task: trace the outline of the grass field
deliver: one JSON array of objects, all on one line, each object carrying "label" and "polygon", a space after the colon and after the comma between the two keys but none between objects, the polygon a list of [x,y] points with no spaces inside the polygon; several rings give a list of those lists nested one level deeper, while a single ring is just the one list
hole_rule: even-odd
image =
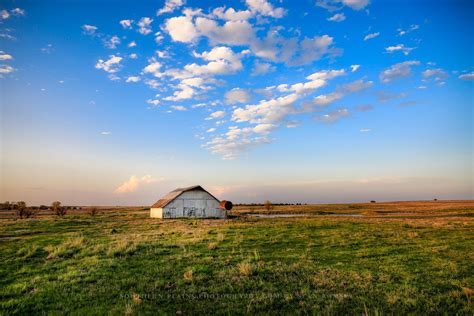
[{"label": "grass field", "polygon": [[[1,315],[50,313],[95,314],[239,314],[407,314],[474,314],[474,201],[438,201],[434,202],[416,202],[283,206],[268,211],[258,207],[239,207],[232,211],[233,217],[226,220],[166,220],[150,219],[145,208],[103,208],[97,217],[89,217],[84,210],[74,212],[59,220],[46,212],[28,220],[14,220],[11,213],[2,212],[0,222],[0,311]],[[284,218],[255,218],[247,214],[257,213],[303,213],[323,216]],[[360,217],[338,216],[334,214],[360,214]]]}]

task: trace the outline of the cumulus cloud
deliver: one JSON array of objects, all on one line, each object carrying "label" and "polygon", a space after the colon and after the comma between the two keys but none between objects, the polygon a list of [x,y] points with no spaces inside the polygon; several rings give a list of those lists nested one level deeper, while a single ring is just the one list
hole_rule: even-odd
[{"label": "cumulus cloud", "polygon": [[395,64],[393,65],[389,68],[381,72],[379,76],[380,80],[384,83],[388,83],[394,80],[405,78],[411,75],[412,72],[411,69],[412,66],[416,66],[420,64],[420,63],[421,62],[412,60],[413,61],[407,61],[400,63]]},{"label": "cumulus cloud", "polygon": [[369,4],[369,0],[317,0],[316,2],[316,6],[323,8],[331,12],[342,9],[344,6],[348,6],[354,10],[360,10],[364,8]]},{"label": "cumulus cloud", "polygon": [[350,113],[347,109],[343,108],[344,109],[335,109],[335,110],[323,115],[315,116],[314,120],[324,123],[334,123],[345,117],[348,117]]},{"label": "cumulus cloud", "polygon": [[185,1],[183,0],[166,0],[164,7],[157,11],[156,15],[158,16],[166,13],[170,13],[177,9],[185,4]]},{"label": "cumulus cloud", "polygon": [[207,38],[212,45],[247,46],[255,56],[276,62],[284,62],[290,65],[294,66],[307,64],[327,56],[338,56],[342,51],[334,47],[334,39],[328,35],[316,36],[312,38],[304,38],[302,41],[297,38],[285,38],[278,33],[278,27],[268,31],[265,37],[261,38],[257,36],[257,32],[251,23],[246,20],[233,20],[227,21],[222,25],[208,16],[201,16],[195,17],[191,14],[182,16],[174,17],[165,21],[164,29],[171,37],[173,41],[188,43],[194,43],[202,36]]},{"label": "cumulus cloud", "polygon": [[125,29],[131,29],[132,27],[133,20],[128,19],[124,19],[119,22],[121,26]]},{"label": "cumulus cloud", "polygon": [[257,61],[254,64],[252,71],[252,76],[264,75],[264,74],[275,71],[276,70],[275,66],[272,65],[268,63],[265,63]]},{"label": "cumulus cloud", "polygon": [[472,73],[463,74],[458,77],[459,79],[464,80],[474,80],[474,72],[470,72]]},{"label": "cumulus cloud", "polygon": [[104,40],[104,45],[108,48],[113,49],[117,48],[117,44],[118,46],[121,42],[120,38],[117,36],[112,36],[111,38]]},{"label": "cumulus cloud", "polygon": [[249,10],[236,11],[235,9],[231,8],[226,9],[225,7],[221,7],[214,9],[212,12],[214,16],[220,19],[228,21],[232,21],[247,20],[253,17],[254,14]]},{"label": "cumulus cloud", "polygon": [[12,15],[17,16],[25,16],[26,14],[25,10],[17,7],[17,8],[12,9],[10,12]]},{"label": "cumulus cloud", "polygon": [[9,65],[0,65],[0,76],[4,74],[8,74],[14,72],[15,70],[14,68]]},{"label": "cumulus cloud", "polygon": [[392,53],[398,51],[402,52],[405,55],[409,55],[409,54],[414,48],[407,47],[403,44],[398,44],[398,45],[386,47],[385,49],[388,53]]},{"label": "cumulus cloud", "polygon": [[413,24],[409,27],[410,28],[403,30],[405,29],[399,28],[397,29],[398,35],[401,36],[405,35],[418,29],[419,29],[419,25]]},{"label": "cumulus cloud", "polygon": [[251,11],[261,15],[264,16],[269,16],[275,18],[280,18],[284,16],[286,12],[283,8],[274,8],[272,4],[265,0],[246,0],[246,3],[248,7]]},{"label": "cumulus cloud", "polygon": [[115,73],[119,71],[121,67],[120,62],[122,61],[122,57],[117,56],[113,55],[110,55],[108,60],[99,59],[95,66],[96,69],[101,69],[105,71],[110,74],[111,74]]},{"label": "cumulus cloud", "polygon": [[445,79],[449,76],[447,72],[446,72],[440,68],[435,68],[437,69],[428,69],[422,72],[423,77],[426,78],[434,78],[435,81],[441,81]]},{"label": "cumulus cloud", "polygon": [[5,51],[0,51],[0,61],[12,60],[13,58],[13,56],[4,52]]},{"label": "cumulus cloud", "polygon": [[132,82],[135,83],[140,81],[142,79],[138,76],[129,76],[126,80],[127,84],[128,82]]},{"label": "cumulus cloud", "polygon": [[239,154],[247,150],[260,144],[268,143],[271,141],[266,135],[272,127],[263,124],[262,126],[241,128],[237,126],[230,126],[226,133],[215,137],[211,140],[202,146],[207,149],[212,153],[221,155],[223,160],[232,160],[237,158]]},{"label": "cumulus cloud", "polygon": [[148,17],[142,17],[137,24],[139,28],[138,31],[141,34],[146,35],[152,32],[151,28],[151,24],[153,21],[154,20]]},{"label": "cumulus cloud", "polygon": [[351,72],[356,72],[360,67],[360,65],[356,64],[350,66],[351,68]]},{"label": "cumulus cloud", "polygon": [[235,88],[225,93],[225,99],[226,103],[230,104],[241,103],[245,103],[250,101],[251,97],[251,96],[248,90],[237,88]]},{"label": "cumulus cloud", "polygon": [[172,109],[178,111],[186,111],[187,109],[186,107],[179,105],[173,105],[169,107]]},{"label": "cumulus cloud", "polygon": [[301,106],[307,110],[311,110],[315,106],[319,107],[323,107],[328,105],[336,101],[341,99],[349,94],[353,93],[369,88],[373,85],[373,81],[364,81],[360,79],[337,87],[334,92],[327,94],[320,95],[316,96],[313,100],[305,102]]},{"label": "cumulus cloud", "polygon": [[344,14],[345,13],[338,13],[334,15],[327,19],[328,21],[337,22],[341,22],[345,20],[346,18]]},{"label": "cumulus cloud", "polygon": [[157,179],[149,175],[145,175],[141,177],[138,177],[134,175],[132,175],[128,180],[118,186],[114,191],[115,193],[120,194],[131,193],[137,191],[140,187],[144,186],[161,181],[163,181],[166,179],[162,178]]},{"label": "cumulus cloud", "polygon": [[224,112],[226,111],[218,110],[220,111],[216,111],[210,114],[209,118],[212,119],[218,119],[224,117],[226,113]]},{"label": "cumulus cloud", "polygon": [[364,41],[365,41],[378,37],[380,34],[380,32],[377,32],[368,34],[364,37]]},{"label": "cumulus cloud", "polygon": [[98,29],[96,26],[86,24],[82,26],[82,28],[85,34],[90,35],[95,35]]}]

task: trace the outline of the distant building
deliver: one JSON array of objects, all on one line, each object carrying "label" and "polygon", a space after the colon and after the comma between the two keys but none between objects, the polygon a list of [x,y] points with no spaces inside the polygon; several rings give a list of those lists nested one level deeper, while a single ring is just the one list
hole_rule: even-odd
[{"label": "distant building", "polygon": [[198,185],[189,187],[175,189],[151,206],[150,215],[153,218],[176,218],[199,217],[208,217],[225,218],[227,215],[227,211],[232,208],[232,203],[229,201],[220,201],[202,187]]}]

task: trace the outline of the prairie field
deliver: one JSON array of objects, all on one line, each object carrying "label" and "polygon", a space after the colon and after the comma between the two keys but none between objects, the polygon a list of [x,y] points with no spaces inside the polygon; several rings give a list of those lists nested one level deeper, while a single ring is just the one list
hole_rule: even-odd
[{"label": "prairie field", "polygon": [[[236,206],[226,220],[208,219],[163,220],[150,218],[146,207],[100,207],[98,216],[88,216],[87,207],[71,211],[62,219],[46,211],[40,211],[34,218],[18,220],[12,212],[0,211],[0,315],[31,314],[115,314],[119,315],[160,314],[186,315],[203,314],[403,314],[449,314],[474,315],[474,201],[422,201],[418,202],[367,203],[313,205],[284,205],[266,209],[262,206]],[[255,218],[255,213],[273,216]]]}]

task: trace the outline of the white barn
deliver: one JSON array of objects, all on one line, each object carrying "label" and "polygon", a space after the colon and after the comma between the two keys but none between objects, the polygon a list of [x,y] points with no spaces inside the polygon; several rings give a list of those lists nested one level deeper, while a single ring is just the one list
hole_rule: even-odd
[{"label": "white barn", "polygon": [[228,201],[223,201],[222,203],[215,197],[199,185],[191,186],[191,187],[175,189],[151,206],[150,215],[153,218],[175,218],[198,217],[210,217],[225,218],[227,215],[227,210],[232,209],[232,203]]}]

